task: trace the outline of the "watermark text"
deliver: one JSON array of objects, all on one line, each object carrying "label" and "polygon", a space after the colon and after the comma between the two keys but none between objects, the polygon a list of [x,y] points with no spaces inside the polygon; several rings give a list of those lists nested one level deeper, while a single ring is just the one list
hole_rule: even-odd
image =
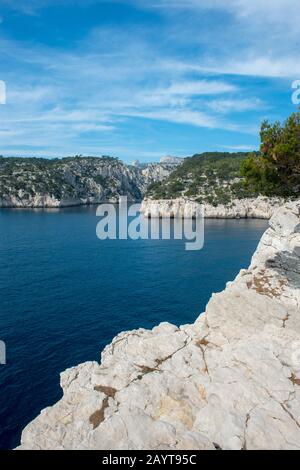
[{"label": "watermark text", "polygon": [[292,84],[292,89],[295,90],[292,95],[292,103],[296,105],[300,105],[300,80],[295,80]]},{"label": "watermark text", "polygon": [[0,105],[5,105],[6,103],[6,85],[4,81],[2,80],[0,80]]},{"label": "watermark text", "polygon": [[102,219],[97,224],[96,232],[97,236],[100,240],[114,240],[118,239],[123,240],[127,239],[136,240],[168,240],[172,239],[177,240],[186,240],[185,249],[189,251],[202,249],[204,244],[204,222],[202,206],[198,205],[195,217],[188,216],[186,217],[173,217],[169,216],[161,218],[149,218],[144,216],[141,212],[141,204],[133,204],[128,208],[127,197],[120,197],[118,208],[113,204],[109,203],[99,205],[95,214]]},{"label": "watermark text", "polygon": [[0,340],[0,365],[5,365],[6,363],[6,346],[5,342]]}]

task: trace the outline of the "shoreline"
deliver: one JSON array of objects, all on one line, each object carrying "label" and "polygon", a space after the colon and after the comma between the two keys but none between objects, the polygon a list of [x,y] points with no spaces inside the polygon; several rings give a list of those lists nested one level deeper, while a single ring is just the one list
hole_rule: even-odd
[{"label": "shoreline", "polygon": [[[104,201],[86,203],[86,202],[70,204],[54,205],[45,205],[29,206],[23,205],[5,206],[1,206],[0,204],[0,212],[1,210],[12,209],[20,209],[22,210],[27,209],[31,210],[38,209],[56,209],[56,210],[69,208],[84,207],[88,207],[97,206],[103,204],[108,204],[108,203],[112,204],[119,205],[119,201],[117,200],[102,200]],[[142,203],[142,200],[128,200],[129,203]]]},{"label": "shoreline", "polygon": [[[196,214],[208,219],[258,219],[269,220],[277,209],[285,203],[282,199],[276,198],[269,198],[260,196],[256,198],[235,200],[229,205],[220,204],[215,206],[205,203],[201,205],[193,200],[181,198],[169,200],[154,200],[145,198],[140,200],[128,200],[128,203],[137,204],[141,204],[141,213],[148,218],[195,218]],[[4,209],[37,210],[55,210],[80,207],[91,207],[109,203],[118,205],[119,201],[115,199],[111,200],[106,200],[94,202],[79,201],[69,202],[61,202],[57,201],[52,204],[26,205],[17,204],[13,205],[0,205],[0,210]],[[200,205],[203,208],[201,213],[199,210]]]},{"label": "shoreline", "polygon": [[193,200],[182,198],[167,200],[161,200],[143,199],[141,210],[145,217],[152,218],[168,218],[172,217],[189,218],[194,218],[199,215],[209,219],[270,219],[276,210],[287,202],[279,198],[270,198],[259,196],[255,198],[235,199],[229,205],[220,204],[216,206],[206,203],[201,204]]}]

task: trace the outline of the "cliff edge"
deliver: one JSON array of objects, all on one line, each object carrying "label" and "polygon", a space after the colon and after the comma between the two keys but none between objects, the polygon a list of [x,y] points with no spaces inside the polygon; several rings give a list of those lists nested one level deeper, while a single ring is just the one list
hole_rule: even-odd
[{"label": "cliff edge", "polygon": [[63,372],[60,379],[64,394],[58,403],[42,411],[40,415],[24,429],[20,449],[288,449],[300,449],[300,202],[296,202],[279,209],[271,219],[269,228],[263,236],[247,270],[242,270],[235,280],[227,285],[223,292],[213,295],[205,311],[194,324],[177,327],[164,322],[150,331],[142,329],[119,334],[102,352],[101,363],[88,362]]}]

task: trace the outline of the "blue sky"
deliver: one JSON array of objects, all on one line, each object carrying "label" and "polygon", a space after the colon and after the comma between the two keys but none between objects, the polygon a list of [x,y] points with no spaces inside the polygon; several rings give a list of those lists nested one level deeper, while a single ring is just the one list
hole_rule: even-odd
[{"label": "blue sky", "polygon": [[5,80],[7,92],[6,105],[0,105],[0,155],[64,156],[77,154],[117,156],[128,162],[137,158],[143,161],[154,161],[167,154],[185,156],[204,151],[227,151],[258,149],[260,124],[263,119],[282,120],[298,108],[291,101],[291,83],[300,78],[300,41],[299,37],[300,7],[296,0],[157,0],[0,0],[0,80]]}]

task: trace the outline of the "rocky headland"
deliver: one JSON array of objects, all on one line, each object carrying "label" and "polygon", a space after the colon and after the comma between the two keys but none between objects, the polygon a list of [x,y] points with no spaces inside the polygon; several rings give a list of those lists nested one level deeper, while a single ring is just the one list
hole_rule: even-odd
[{"label": "rocky headland", "polygon": [[241,271],[235,280],[229,283],[224,291],[213,295],[205,311],[192,325],[176,326],[164,322],[150,331],[142,329],[119,334],[102,352],[101,362],[88,362],[63,372],[61,376],[63,398],[53,406],[46,409],[24,429],[20,449],[268,449],[300,449],[300,202],[294,202],[278,209],[271,219],[269,228],[263,236],[248,268]]}]

